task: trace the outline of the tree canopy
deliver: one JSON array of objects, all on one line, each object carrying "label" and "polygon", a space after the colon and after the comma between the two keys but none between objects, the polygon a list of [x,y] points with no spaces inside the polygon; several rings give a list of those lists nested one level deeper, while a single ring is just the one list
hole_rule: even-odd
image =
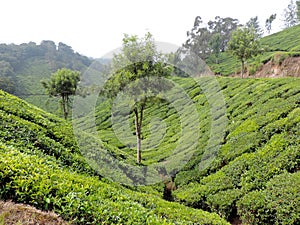
[{"label": "tree canopy", "polygon": [[[232,32],[237,29],[238,25],[238,20],[229,17],[223,18],[217,16],[214,20],[210,20],[206,25],[200,16],[196,16],[193,28],[187,32],[187,41],[182,45],[183,50],[188,50],[192,52],[202,59],[204,60],[208,58],[212,53],[217,55],[221,52],[225,51]],[[214,41],[210,40],[213,39]]]},{"label": "tree canopy", "polygon": [[135,126],[137,141],[137,163],[141,164],[141,139],[143,116],[144,110],[147,104],[158,100],[157,95],[161,92],[169,88],[169,84],[160,78],[171,75],[172,68],[165,63],[161,53],[158,52],[155,45],[154,40],[151,34],[147,33],[144,37],[140,38],[135,35],[131,36],[126,34],[124,35],[122,49],[121,53],[115,55],[112,61],[112,72],[113,76],[107,81],[102,90],[102,93],[108,97],[112,98],[116,97],[119,93],[124,93],[130,96],[134,102],[132,108],[135,118]]},{"label": "tree canopy", "polygon": [[61,103],[62,109],[64,116],[65,119],[67,119],[70,111],[70,107],[71,101],[70,96],[75,95],[78,84],[80,80],[80,72],[71,70],[70,69],[62,68],[53,73],[50,79],[51,80],[43,81],[42,80],[42,84],[46,90],[48,95],[51,97],[60,97],[61,99]]},{"label": "tree canopy", "polygon": [[232,37],[229,42],[228,45],[228,50],[241,61],[241,76],[242,78],[245,70],[245,62],[249,59],[259,54],[260,52],[260,47],[258,39],[258,36],[256,32],[253,28],[243,27],[242,28],[238,28],[234,33],[233,31]]},{"label": "tree canopy", "polygon": [[263,29],[260,27],[258,17],[258,16],[255,17],[250,18],[250,20],[246,23],[246,27],[254,30],[258,37],[260,38],[262,37],[264,32],[263,33]]}]

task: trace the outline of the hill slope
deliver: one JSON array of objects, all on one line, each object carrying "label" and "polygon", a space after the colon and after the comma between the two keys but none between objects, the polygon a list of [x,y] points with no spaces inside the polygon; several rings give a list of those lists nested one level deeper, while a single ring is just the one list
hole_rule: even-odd
[{"label": "hill slope", "polygon": [[61,42],[57,45],[52,41],[42,41],[39,45],[33,42],[19,45],[9,44],[11,45],[0,44],[0,89],[1,89],[18,96],[42,108],[57,114],[58,108],[57,100],[52,99],[48,102],[48,96],[45,96],[45,91],[41,84],[41,80],[49,78],[53,72],[54,72],[58,69],[66,67],[73,70],[77,70],[82,72],[85,71],[92,62],[92,60],[75,52],[71,47]]},{"label": "hill slope", "polygon": [[[260,40],[262,48],[266,51],[262,54],[253,59],[248,61],[248,72],[250,76],[255,75],[256,71],[259,71],[266,63],[271,62],[277,66],[281,66],[281,64],[286,58],[291,57],[296,57],[300,55],[300,42],[299,38],[300,32],[300,25],[297,25],[274,34],[264,37]],[[226,75],[239,74],[240,70],[240,63],[232,55],[227,52],[223,52],[220,57],[219,64],[215,64],[214,60],[208,60],[207,62],[212,71],[217,74]],[[299,76],[299,74],[290,73],[286,72],[284,76]]]},{"label": "hill slope", "polygon": [[92,170],[81,155],[72,133],[72,129],[66,122],[0,90],[0,199],[11,200],[31,205],[43,210],[52,210],[58,214],[64,219],[75,224],[202,224],[228,224],[217,215],[186,207],[177,203],[173,203],[162,200],[160,194],[154,191],[151,195],[126,188],[116,183],[109,182],[98,175]]},{"label": "hill slope", "polygon": [[[226,100],[229,122],[224,139],[220,148],[217,159],[207,169],[200,171],[197,164],[192,165],[184,172],[178,174],[176,181],[182,186],[175,192],[175,198],[179,201],[194,207],[216,212],[224,217],[229,219],[239,215],[245,223],[254,224],[297,224],[300,220],[299,204],[300,196],[295,186],[299,185],[300,154],[299,150],[300,140],[300,94],[299,85],[300,79],[253,79],[249,80],[233,79],[221,79],[220,83]],[[286,187],[294,181],[296,185],[289,188]],[[285,212],[285,217],[281,214]],[[286,202],[281,204],[278,202]]]},{"label": "hill slope", "polygon": [[[193,142],[197,137],[197,146],[191,145],[194,154],[181,170],[167,170],[174,181],[178,189],[172,194],[176,201],[195,208],[199,208],[218,213],[222,217],[230,221],[238,217],[248,224],[298,224],[300,220],[299,204],[300,196],[296,188],[299,182],[300,154],[299,150],[300,144],[300,79],[294,78],[270,79],[253,79],[219,78],[219,90],[214,90],[214,86],[209,79],[200,77],[197,81],[187,78],[173,78],[174,82],[180,85],[192,100],[197,112],[199,124],[187,106],[182,104],[184,110],[180,115],[168,100],[157,105],[150,105],[145,112],[144,139],[142,158],[143,165],[149,165],[153,163],[166,162],[182,140],[186,143]],[[120,161],[134,165],[135,146],[133,117],[127,117],[121,105],[116,111],[112,111],[114,102],[106,101],[99,102],[96,111],[97,135],[103,142],[108,150]],[[185,114],[189,115],[196,127],[192,127],[185,137],[182,131],[182,119]],[[123,127],[129,121],[131,131],[126,130],[126,138],[120,136],[119,127]],[[77,121],[88,133],[90,127],[85,127],[87,118]],[[112,120],[110,115],[124,117],[124,119]],[[153,128],[155,121],[165,126]],[[217,154],[215,160],[211,161],[210,155]],[[165,129],[164,135],[160,137],[160,129]],[[296,185],[289,188],[283,188],[292,183]],[[218,97],[221,92],[226,102]],[[210,93],[215,101],[209,102]],[[224,106],[224,102],[226,110],[224,115]]]}]

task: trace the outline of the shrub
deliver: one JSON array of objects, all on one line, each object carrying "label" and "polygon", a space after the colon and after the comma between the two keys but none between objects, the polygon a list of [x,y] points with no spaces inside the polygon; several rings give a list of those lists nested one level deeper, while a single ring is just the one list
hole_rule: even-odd
[{"label": "shrub", "polygon": [[300,182],[300,173],[298,172],[293,174],[288,173],[284,173],[279,175],[275,177],[267,183],[266,188],[267,189],[254,191],[249,193],[239,200],[237,204],[238,208],[238,214],[242,217],[243,223],[256,225],[263,224],[277,224],[275,225],[284,224],[295,225],[300,223],[300,194],[299,190]]}]

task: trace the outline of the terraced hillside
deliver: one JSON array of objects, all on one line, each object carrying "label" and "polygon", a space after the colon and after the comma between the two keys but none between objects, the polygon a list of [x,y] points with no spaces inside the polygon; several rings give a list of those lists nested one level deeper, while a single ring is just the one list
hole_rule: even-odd
[{"label": "terraced hillside", "polygon": [[[173,199],[178,202],[194,208],[198,208],[217,213],[229,221],[239,218],[246,224],[299,224],[300,218],[299,170],[300,166],[300,80],[296,78],[268,79],[252,79],[218,78],[219,89],[213,83],[213,79],[203,78],[196,80],[188,78],[172,78],[191,99],[196,110],[197,119],[184,102],[182,103],[183,112],[178,112],[176,107],[166,100],[156,105],[150,105],[145,112],[145,118],[143,138],[142,164],[146,166],[155,163],[168,164],[171,158],[176,163],[177,157],[169,158],[173,154],[178,155],[174,149],[183,142],[189,144],[197,138],[196,145],[192,144],[187,146],[194,154],[181,170],[174,170],[167,168],[167,172],[175,182],[177,190],[173,192]],[[134,127],[133,115],[127,117],[121,103],[118,111],[112,110],[115,102],[101,100],[95,111],[96,115],[97,134],[102,143],[118,160],[134,166],[135,152]],[[182,122],[184,115],[190,115],[193,122],[188,133],[184,137]],[[127,119],[130,127],[123,138],[120,128],[125,126]],[[90,133],[90,127],[85,127],[87,119],[78,120],[83,129]],[[125,119],[116,120],[110,116],[117,117],[123,115]],[[179,97],[174,100],[179,102],[183,99]]]},{"label": "terraced hillside", "polygon": [[[161,194],[154,190],[149,194],[123,187],[117,183],[113,183],[103,178],[92,170],[81,155],[73,135],[73,131],[70,125],[62,120],[0,90],[0,200],[10,200],[31,205],[43,210],[52,210],[65,220],[77,224],[229,224],[217,215],[184,206],[178,203],[167,202],[161,198]],[[1,215],[1,219],[6,218]]]}]

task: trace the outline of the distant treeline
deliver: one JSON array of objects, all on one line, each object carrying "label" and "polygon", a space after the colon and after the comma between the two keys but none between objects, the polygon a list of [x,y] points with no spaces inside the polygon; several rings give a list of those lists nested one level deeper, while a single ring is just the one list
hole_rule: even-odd
[{"label": "distant treeline", "polygon": [[[42,41],[39,45],[33,42],[26,43],[18,45],[12,44],[0,44],[0,88],[12,94],[20,94],[21,90],[24,89],[19,81],[18,76],[31,74],[33,75],[40,69],[45,72],[45,64],[50,77],[50,74],[60,68],[66,67],[72,69],[80,71],[85,70],[91,63],[93,60],[76,52],[69,46],[61,42],[59,42],[57,46],[54,41]],[[42,68],[35,68],[39,66]]]}]

